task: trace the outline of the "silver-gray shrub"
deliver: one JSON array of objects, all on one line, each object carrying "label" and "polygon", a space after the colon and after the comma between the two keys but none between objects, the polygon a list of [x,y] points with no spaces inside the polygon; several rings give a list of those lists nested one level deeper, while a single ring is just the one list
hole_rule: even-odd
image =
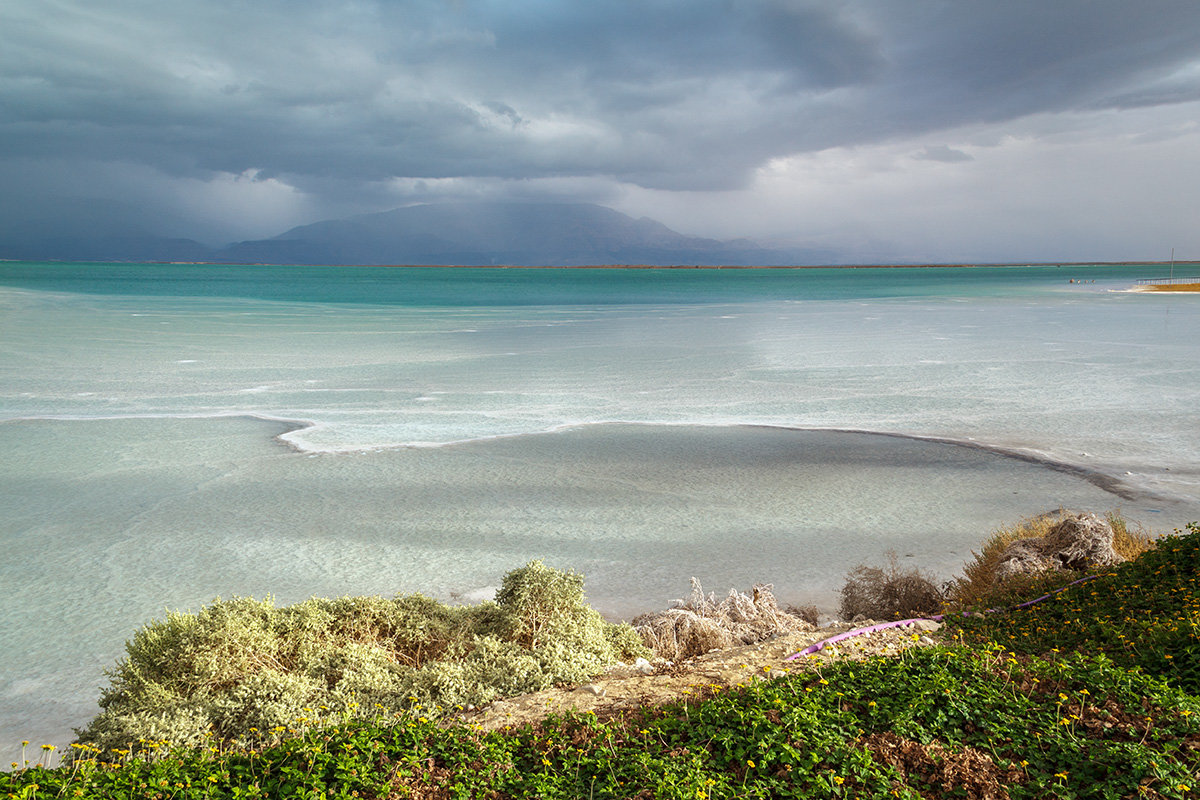
[{"label": "silver-gray shrub", "polygon": [[223,743],[250,748],[281,738],[306,727],[352,718],[374,718],[410,713],[434,716],[498,698],[586,680],[607,666],[650,654],[630,626],[609,624],[584,601],[582,576],[533,562],[506,575],[494,603],[454,607],[423,596],[316,598],[278,609],[271,600],[219,599],[197,613],[173,613],[140,629],[126,645],[126,655],[108,674],[110,685],[101,691],[101,713],[77,733],[81,742],[105,749],[145,749],[157,742],[193,747]]}]

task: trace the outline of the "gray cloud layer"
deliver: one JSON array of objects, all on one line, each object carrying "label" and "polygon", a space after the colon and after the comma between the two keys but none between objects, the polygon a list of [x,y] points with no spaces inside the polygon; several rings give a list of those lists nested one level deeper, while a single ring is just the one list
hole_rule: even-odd
[{"label": "gray cloud layer", "polygon": [[1008,0],[799,2],[790,0],[595,0],[591,2],[472,0],[300,0],[155,2],[151,0],[6,0],[0,17],[0,213],[39,207],[64,195],[98,198],[115,195],[155,207],[153,225],[212,212],[239,193],[214,189],[215,181],[257,183],[262,225],[397,204],[397,197],[498,187],[521,192],[532,180],[591,197],[622,185],[669,191],[720,191],[746,187],[769,160],[836,147],[867,146],[923,136],[933,137],[920,158],[952,164],[972,157],[939,142],[939,131],[1056,113],[1155,108],[1200,100],[1200,3],[1182,1]]}]

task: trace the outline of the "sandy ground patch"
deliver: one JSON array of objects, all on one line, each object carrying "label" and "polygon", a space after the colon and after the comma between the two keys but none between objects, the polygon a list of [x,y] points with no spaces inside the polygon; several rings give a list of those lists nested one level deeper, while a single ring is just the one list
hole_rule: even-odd
[{"label": "sandy ground patch", "polygon": [[[645,705],[656,705],[678,700],[712,686],[726,688],[812,670],[835,659],[858,659],[875,655],[895,655],[908,647],[933,645],[940,634],[915,628],[896,628],[853,638],[824,649],[815,657],[786,661],[787,657],[812,644],[850,629],[873,624],[868,621],[852,625],[844,624],[786,635],[756,644],[715,651],[677,663],[657,662],[651,674],[645,674],[630,666],[621,666],[611,669],[587,684],[554,688],[549,690],[495,701],[484,708],[460,713],[456,719],[484,730],[499,730],[541,720],[548,714],[569,711],[592,712],[604,719]],[[933,629],[937,623],[923,623]]]},{"label": "sandy ground patch", "polygon": [[1155,285],[1153,284],[1136,286],[1129,290],[1135,292],[1178,293],[1191,293],[1200,292],[1200,283],[1191,283],[1187,284]]}]

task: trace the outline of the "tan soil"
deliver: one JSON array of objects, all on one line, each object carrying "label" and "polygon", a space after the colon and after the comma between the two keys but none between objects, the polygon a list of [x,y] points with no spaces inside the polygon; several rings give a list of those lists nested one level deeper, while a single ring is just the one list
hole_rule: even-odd
[{"label": "tan soil", "polygon": [[1161,292],[1200,292],[1200,284],[1194,283],[1189,284],[1157,285],[1151,286],[1150,291]]},{"label": "tan soil", "polygon": [[707,687],[716,686],[726,688],[816,669],[834,659],[858,659],[875,655],[896,655],[908,647],[933,645],[938,635],[935,623],[919,623],[924,628],[896,628],[852,638],[822,650],[818,655],[786,662],[787,657],[812,644],[853,628],[873,624],[869,621],[853,625],[844,624],[782,636],[756,644],[714,651],[679,663],[658,662],[652,675],[644,675],[627,666],[614,667],[588,684],[562,687],[496,701],[479,710],[459,713],[457,719],[484,730],[496,730],[539,721],[548,714],[568,711],[591,712],[605,719],[642,706],[652,706],[682,699]]},{"label": "tan soil", "polygon": [[1200,283],[1192,283],[1188,284],[1153,284],[1141,285],[1135,288],[1134,291],[1147,292],[1183,293],[1188,292],[1200,292]]}]

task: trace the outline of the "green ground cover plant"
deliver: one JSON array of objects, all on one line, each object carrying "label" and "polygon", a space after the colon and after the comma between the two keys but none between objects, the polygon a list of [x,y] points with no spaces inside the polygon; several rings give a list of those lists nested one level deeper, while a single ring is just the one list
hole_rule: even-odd
[{"label": "green ground cover plant", "polygon": [[[28,800],[53,797],[176,800],[315,798],[869,798],[1194,798],[1200,796],[1200,704],[1196,684],[1200,525],[1193,524],[1138,557],[1027,609],[957,619],[946,645],[905,650],[899,657],[829,662],[815,656],[785,677],[750,681],[733,691],[697,684],[686,702],[640,709],[606,718],[585,714],[551,717],[537,725],[493,733],[413,710],[345,708],[316,725],[299,724],[263,742],[222,736],[211,726],[197,746],[154,740],[108,749],[80,741],[62,768],[31,767],[0,774],[0,798]],[[543,612],[552,598],[575,597],[575,581],[533,569],[507,582],[478,631],[505,631],[506,641],[528,654],[562,636],[588,642],[625,634],[591,624],[592,616],[548,616]],[[431,665],[455,649],[432,635],[408,639]],[[454,612],[445,617],[430,613],[429,631],[453,631],[465,623]],[[1001,586],[981,598],[983,606],[998,607],[1012,588]],[[1057,588],[1076,576],[1061,574],[1044,580],[1044,588]]]},{"label": "green ground cover plant", "polygon": [[1200,767],[1200,703],[1195,697],[1100,658],[1080,655],[1054,660],[1020,656],[1002,649],[953,646],[909,650],[902,658],[843,662],[726,692],[698,689],[695,700],[605,720],[587,714],[558,717],[510,732],[481,733],[466,726],[405,717],[387,723],[356,721],[309,732],[266,748],[228,752],[215,748],[183,751],[153,759],[127,757],[115,767],[83,758],[57,770],[32,769],[0,777],[0,790],[12,797],[199,798],[635,798],[974,797],[1055,798],[1194,797],[1194,774]]},{"label": "green ground cover plant", "polygon": [[[1044,601],[1024,609],[972,617],[947,618],[971,643],[995,642],[1019,653],[1046,654],[1072,651],[1103,653],[1119,665],[1144,671],[1189,692],[1200,693],[1200,561],[1200,525],[1191,522],[1185,530],[1159,539],[1155,547],[1129,562],[1105,570],[1096,579],[1070,587]],[[1060,587],[1084,575],[1065,572],[985,596],[981,605],[1003,607]]]}]

